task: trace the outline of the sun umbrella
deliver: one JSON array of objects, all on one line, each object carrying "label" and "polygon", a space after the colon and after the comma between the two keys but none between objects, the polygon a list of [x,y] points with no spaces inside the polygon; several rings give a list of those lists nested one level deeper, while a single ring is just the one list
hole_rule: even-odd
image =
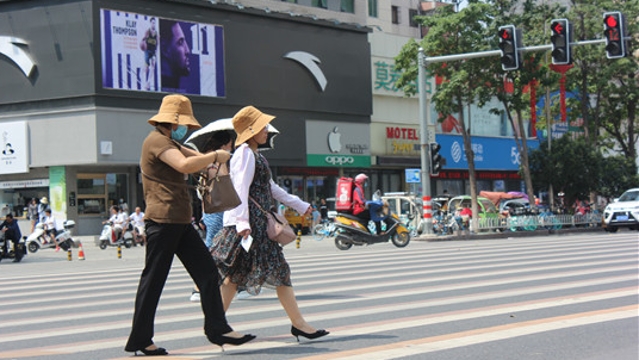
[{"label": "sun umbrella", "polygon": [[[207,147],[212,135],[216,132],[221,131],[228,131],[232,133],[232,138],[235,139],[235,132],[232,123],[232,118],[224,118],[212,122],[191,134],[184,143],[185,145],[193,148],[201,152],[206,152],[211,151]],[[280,132],[270,124],[267,125],[268,133],[268,139],[266,143],[259,146],[258,149],[272,149],[274,146],[273,138]]]}]

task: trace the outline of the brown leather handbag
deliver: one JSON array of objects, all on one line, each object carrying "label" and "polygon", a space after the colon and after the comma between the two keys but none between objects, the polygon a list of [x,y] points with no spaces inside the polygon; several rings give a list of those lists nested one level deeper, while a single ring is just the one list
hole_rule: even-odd
[{"label": "brown leather handbag", "polygon": [[241,200],[236,192],[225,164],[220,164],[212,177],[209,172],[200,176],[198,187],[198,191],[202,197],[203,209],[205,213],[216,213],[230,210],[241,204]]}]

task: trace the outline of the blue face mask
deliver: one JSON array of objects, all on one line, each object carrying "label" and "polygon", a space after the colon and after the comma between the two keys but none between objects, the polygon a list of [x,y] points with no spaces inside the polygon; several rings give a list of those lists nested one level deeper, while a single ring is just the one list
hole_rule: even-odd
[{"label": "blue face mask", "polygon": [[171,131],[171,138],[178,141],[184,138],[186,134],[188,129],[186,125],[178,125],[177,129]]}]

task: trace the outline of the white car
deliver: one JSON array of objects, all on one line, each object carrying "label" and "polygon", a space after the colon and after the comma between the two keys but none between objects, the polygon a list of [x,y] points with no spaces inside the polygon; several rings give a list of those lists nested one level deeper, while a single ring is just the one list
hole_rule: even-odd
[{"label": "white car", "polygon": [[627,227],[633,230],[639,230],[639,188],[634,188],[626,191],[617,199],[613,202],[607,205],[604,211],[603,222],[603,226],[607,232],[616,232],[619,227]]}]

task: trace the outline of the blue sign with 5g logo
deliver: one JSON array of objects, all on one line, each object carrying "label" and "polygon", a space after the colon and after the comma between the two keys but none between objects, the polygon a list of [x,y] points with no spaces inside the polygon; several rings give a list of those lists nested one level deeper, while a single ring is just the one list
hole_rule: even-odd
[{"label": "blue sign with 5g logo", "polygon": [[[521,163],[521,156],[518,147],[513,138],[502,138],[471,136],[471,145],[474,155],[474,164],[476,170],[503,170],[518,171]],[[440,154],[446,161],[442,169],[468,169],[468,163],[464,148],[463,136],[459,135],[448,135],[436,134],[436,140],[441,146]],[[528,151],[539,148],[539,141],[535,139],[527,139]]]}]

